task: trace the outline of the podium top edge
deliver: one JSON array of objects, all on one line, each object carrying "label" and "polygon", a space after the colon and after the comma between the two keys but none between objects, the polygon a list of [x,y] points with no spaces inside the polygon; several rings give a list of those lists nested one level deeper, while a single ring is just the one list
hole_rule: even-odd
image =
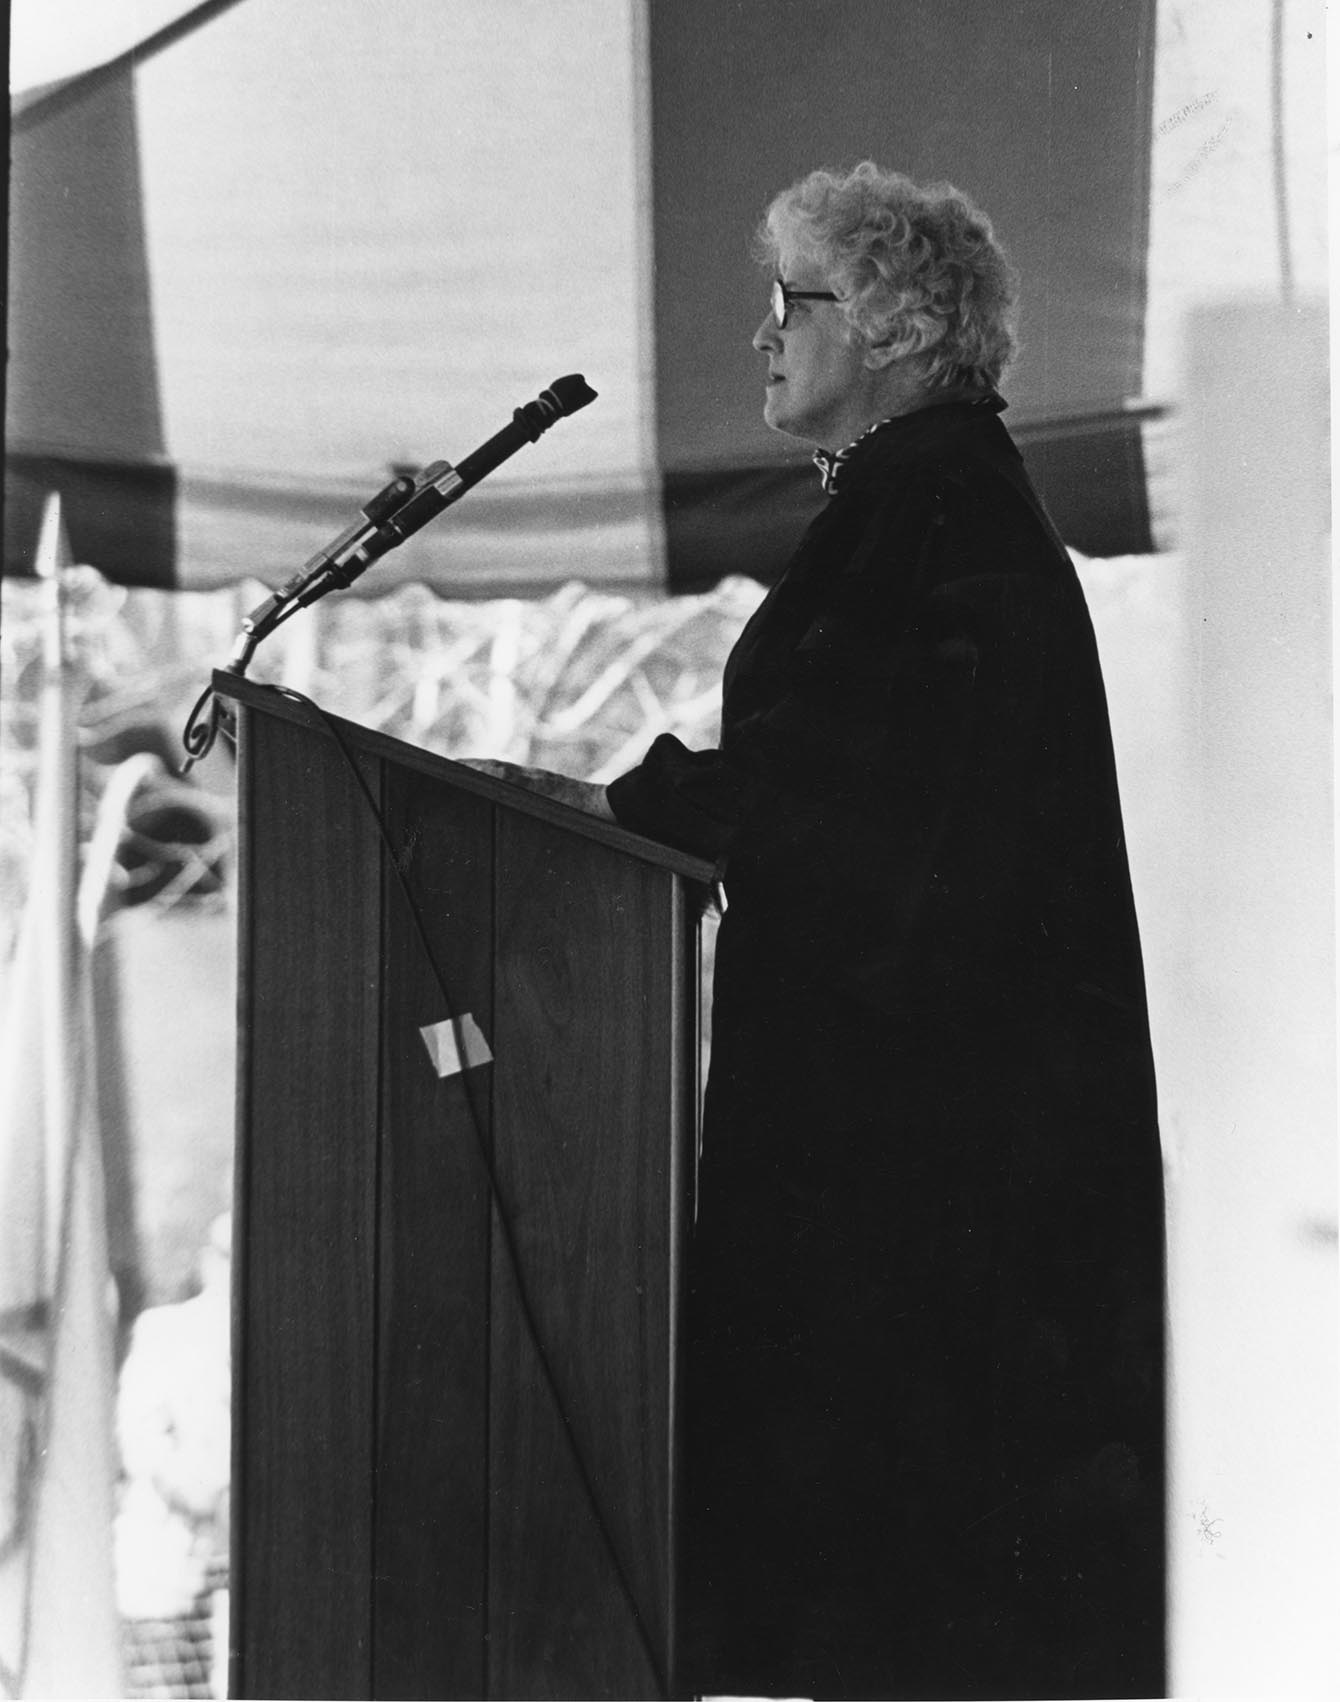
[{"label": "podium top edge", "polygon": [[[452,759],[322,710],[353,749],[445,781],[458,788],[595,841],[698,884],[710,885],[717,874],[710,862],[532,792],[523,787],[480,773]],[[211,676],[214,692],[244,707],[305,727],[322,737],[330,736],[326,727],[314,717],[302,699],[288,694],[280,687],[251,681],[221,668]]]}]

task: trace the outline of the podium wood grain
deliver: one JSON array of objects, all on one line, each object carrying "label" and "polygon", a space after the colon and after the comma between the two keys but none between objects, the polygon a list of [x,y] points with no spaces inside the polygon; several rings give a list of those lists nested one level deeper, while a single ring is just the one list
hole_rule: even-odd
[{"label": "podium wood grain", "polygon": [[685,1013],[670,966],[677,922],[673,889],[653,868],[504,816],[498,840],[497,1159],[536,1319],[578,1447],[589,1467],[607,1534],[602,1538],[522,1320],[511,1276],[495,1238],[490,1480],[494,1488],[490,1561],[491,1617],[509,1628],[492,1646],[490,1695],[554,1696],[579,1676],[586,1696],[608,1696],[657,1694],[669,1667],[672,1263],[680,1178],[672,1169]]},{"label": "podium wood grain", "polygon": [[385,943],[382,983],[389,990],[382,1077],[382,1166],[379,1214],[378,1355],[374,1615],[376,1634],[372,1696],[485,1696],[486,1433],[489,1302],[489,1193],[478,1142],[490,1140],[492,1072],[486,1068],[438,1080],[418,1031],[425,1025],[468,1012],[492,1035],[492,806],[467,794],[447,794],[414,772],[392,767],[387,774],[385,811],[393,843],[407,848],[401,862],[447,993],[429,963],[393,869],[384,871]]},{"label": "podium wood grain", "polygon": [[[240,998],[248,1015],[242,1026],[238,1203],[238,1322],[233,1507],[245,1509],[246,1561],[233,1585],[233,1609],[246,1651],[234,1679],[242,1693],[286,1697],[348,1697],[371,1694],[372,1483],[369,1472],[374,1424],[374,1268],[379,1064],[380,851],[373,822],[349,806],[350,778],[329,763],[310,735],[279,720],[255,727],[255,748],[244,745],[239,781],[250,846],[242,931]],[[362,760],[375,783],[376,763]]]},{"label": "podium wood grain", "polygon": [[[242,880],[235,1353],[233,1694],[245,1696],[651,1697],[673,1688],[677,1308],[696,1102],[697,888],[706,866],[346,722],[335,724],[373,790],[393,851],[388,851],[335,741],[303,708],[248,682],[220,682],[241,709]],[[418,1030],[468,1011],[490,1042],[494,1063],[438,1079]],[[424,923],[426,952],[400,887],[402,873]],[[500,1196],[492,1199],[480,1142],[493,1159]],[[526,1312],[549,1360],[552,1390]]]}]

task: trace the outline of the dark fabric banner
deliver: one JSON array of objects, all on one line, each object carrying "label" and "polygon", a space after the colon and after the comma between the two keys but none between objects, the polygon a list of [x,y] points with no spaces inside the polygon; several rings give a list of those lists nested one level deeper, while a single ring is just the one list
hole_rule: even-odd
[{"label": "dark fabric banner", "polygon": [[923,181],[947,178],[984,205],[1022,277],[1021,356],[1007,383],[1008,423],[1019,438],[1065,536],[1087,550],[1109,554],[1150,547],[1138,427],[1121,417],[1121,403],[1139,393],[1143,337],[1154,9],[1152,0],[839,0],[816,6],[810,0],[680,0],[651,8],[657,434],[665,489],[670,584],[695,585],[730,569],[768,578],[784,560],[808,472],[804,449],[772,436],[762,424],[762,362],[749,341],[766,308],[765,281],[750,255],[751,236],[771,195],[816,165],[846,166],[868,156]]},{"label": "dark fabric banner", "polygon": [[45,495],[58,490],[75,559],[93,563],[114,579],[142,585],[171,585],[175,579],[175,479],[167,464],[152,320],[132,71],[128,67],[29,127],[19,111],[11,140],[11,245],[9,270],[5,572],[30,572]]}]

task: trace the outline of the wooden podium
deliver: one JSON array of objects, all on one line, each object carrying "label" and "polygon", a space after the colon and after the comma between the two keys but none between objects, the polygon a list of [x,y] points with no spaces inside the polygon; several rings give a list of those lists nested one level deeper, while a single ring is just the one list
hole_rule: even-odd
[{"label": "wooden podium", "polygon": [[[676,1336],[697,1127],[698,904],[708,865],[345,721],[327,728],[306,704],[221,672],[214,683],[238,716],[241,843],[239,1112],[236,1187],[231,1693],[243,1697],[648,1697],[675,1693]],[[469,1016],[494,1059],[462,1071],[433,1061],[420,1029]],[[387,838],[351,772],[350,756],[375,800]],[[421,938],[399,876],[423,919]]]}]

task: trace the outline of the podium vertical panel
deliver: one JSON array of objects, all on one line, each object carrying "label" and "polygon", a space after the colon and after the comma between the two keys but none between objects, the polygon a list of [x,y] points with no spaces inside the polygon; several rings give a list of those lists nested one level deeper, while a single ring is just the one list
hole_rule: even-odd
[{"label": "podium vertical panel", "polygon": [[[698,1052],[695,888],[712,876],[708,865],[347,722],[336,722],[262,686],[216,674],[216,688],[239,707],[241,838],[239,1117],[235,1237],[232,1695],[276,1697],[650,1697],[673,1691],[676,1332]],[[464,1070],[430,1058],[420,1030],[468,1015],[493,1056]],[[349,771],[347,752],[368,782],[381,823]]]},{"label": "podium vertical panel", "polygon": [[[529,1305],[558,1390],[548,1387],[501,1239],[494,1237],[490,1417],[490,1695],[506,1697],[657,1697],[668,1683],[673,1635],[671,1525],[672,1369],[677,1273],[674,1257],[680,1187],[677,1128],[683,1112],[686,1001],[673,965],[685,936],[682,891],[669,873],[541,822],[504,814],[499,818],[496,851],[495,1137],[497,1167]],[[565,1432],[560,1403],[590,1480],[588,1495]]]},{"label": "podium vertical panel", "polygon": [[[374,1206],[376,1196],[379,1026],[377,976],[381,921],[380,844],[338,749],[326,739],[277,718],[247,712],[241,730],[242,872],[239,1083],[244,1137],[238,1150],[238,1236],[234,1514],[245,1561],[233,1589],[233,1694],[332,1698],[370,1694],[372,1526]],[[376,786],[379,764],[362,755],[357,759]]]},{"label": "podium vertical panel", "polygon": [[489,1140],[492,1071],[486,1066],[438,1079],[419,1031],[423,1026],[467,1013],[492,1036],[493,809],[490,803],[401,767],[389,769],[384,814],[427,939],[420,938],[393,867],[386,868],[381,1191],[379,1217],[378,1348],[373,1697],[475,1698],[485,1696],[486,1452],[490,1209],[486,1170],[478,1145]]}]

